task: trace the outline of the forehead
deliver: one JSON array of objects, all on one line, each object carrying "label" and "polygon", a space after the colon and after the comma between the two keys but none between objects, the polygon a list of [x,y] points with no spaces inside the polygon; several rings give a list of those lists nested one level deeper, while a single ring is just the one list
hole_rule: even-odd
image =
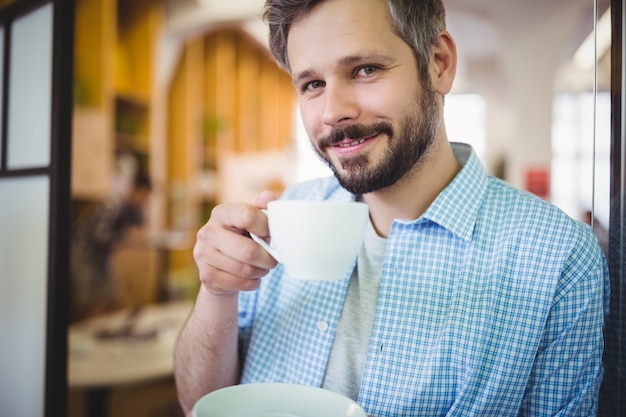
[{"label": "forehead", "polygon": [[391,51],[395,48],[409,48],[402,39],[394,32],[389,19],[385,0],[326,0],[317,5],[303,18],[292,25],[288,35],[287,52],[293,73],[306,68],[318,65],[322,60],[334,58],[339,60],[342,55],[366,55],[370,53],[379,54]]}]

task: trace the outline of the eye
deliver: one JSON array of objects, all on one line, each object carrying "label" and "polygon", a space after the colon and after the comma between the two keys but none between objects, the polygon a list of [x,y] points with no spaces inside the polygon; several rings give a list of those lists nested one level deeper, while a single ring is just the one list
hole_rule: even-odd
[{"label": "eye", "polygon": [[379,67],[378,67],[374,65],[366,65],[359,68],[358,68],[357,72],[357,76],[367,77],[379,70]]},{"label": "eye", "polygon": [[315,81],[311,81],[304,84],[303,85],[301,89],[302,92],[310,92],[315,91],[321,88],[325,85],[324,82],[317,80],[313,80]]}]

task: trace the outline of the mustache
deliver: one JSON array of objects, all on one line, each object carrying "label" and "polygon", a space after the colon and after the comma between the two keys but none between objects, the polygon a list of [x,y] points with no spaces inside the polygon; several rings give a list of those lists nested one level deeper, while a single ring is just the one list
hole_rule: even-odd
[{"label": "mustache", "polygon": [[340,129],[338,128],[334,128],[326,135],[318,137],[318,145],[320,149],[324,149],[333,145],[341,142],[346,139],[356,139],[371,136],[382,133],[391,138],[393,135],[393,127],[389,122],[383,121],[379,121],[368,125],[364,124],[353,124]]}]

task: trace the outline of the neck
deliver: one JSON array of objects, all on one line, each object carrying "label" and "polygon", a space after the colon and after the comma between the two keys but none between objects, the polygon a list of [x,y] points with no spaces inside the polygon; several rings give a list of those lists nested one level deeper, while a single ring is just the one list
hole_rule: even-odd
[{"label": "neck", "polygon": [[369,205],[371,221],[379,235],[386,237],[389,233],[394,219],[414,220],[421,216],[437,197],[442,190],[451,182],[461,168],[453,153],[450,143],[444,138],[439,138],[423,161],[403,177],[399,182],[388,188],[364,195],[363,199]]}]

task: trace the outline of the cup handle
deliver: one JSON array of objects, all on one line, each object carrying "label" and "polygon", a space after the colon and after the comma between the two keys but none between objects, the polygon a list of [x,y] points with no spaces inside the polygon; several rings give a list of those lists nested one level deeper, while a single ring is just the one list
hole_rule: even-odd
[{"label": "cup handle", "polygon": [[[250,232],[248,232],[251,238],[257,243],[267,252],[278,262],[280,263],[281,262],[280,257],[277,251],[273,248],[268,245],[263,239],[256,235]],[[261,209],[261,210],[267,217],[267,210],[265,209]]]},{"label": "cup handle", "polygon": [[256,235],[250,232],[248,232],[251,238],[257,243],[276,260],[276,261],[281,262],[280,257],[276,250],[270,247],[263,239]]}]

